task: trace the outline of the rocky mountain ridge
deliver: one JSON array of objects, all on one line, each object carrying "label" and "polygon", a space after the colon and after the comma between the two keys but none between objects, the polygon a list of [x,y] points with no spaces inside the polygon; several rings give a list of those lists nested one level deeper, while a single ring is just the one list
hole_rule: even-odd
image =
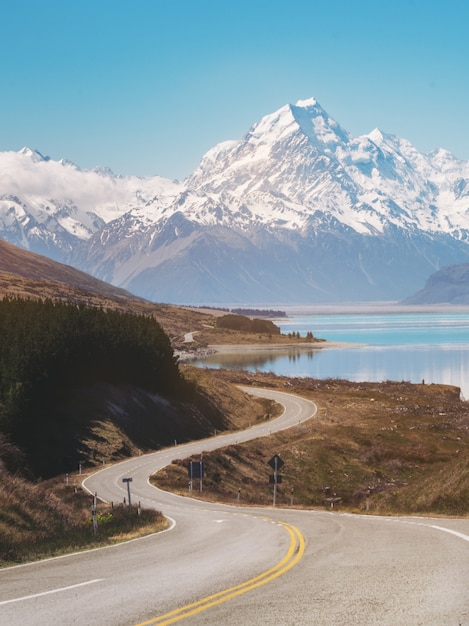
[{"label": "rocky mountain ridge", "polygon": [[459,305],[469,305],[469,263],[447,266],[441,269],[430,276],[421,290],[404,300],[402,304],[415,305],[444,304]]},{"label": "rocky mountain ridge", "polygon": [[257,122],[240,141],[223,142],[207,153],[191,176],[182,183],[158,178],[121,177],[103,169],[82,171],[66,161],[52,162],[36,152],[0,153],[0,170],[10,175],[0,181],[0,237],[69,263],[104,280],[155,301],[194,304],[266,304],[385,300],[400,300],[419,289],[430,274],[444,266],[469,260],[469,162],[459,161],[443,149],[423,156],[407,140],[375,130],[365,136],[353,137],[325,112],[314,98],[285,106]]}]

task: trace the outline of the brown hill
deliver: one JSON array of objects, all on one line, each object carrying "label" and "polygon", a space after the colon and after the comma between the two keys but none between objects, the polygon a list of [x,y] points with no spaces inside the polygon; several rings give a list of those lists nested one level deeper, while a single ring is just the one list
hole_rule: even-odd
[{"label": "brown hill", "polygon": [[7,296],[38,299],[48,298],[73,303],[151,315],[155,317],[176,345],[183,340],[185,333],[205,328],[214,325],[214,319],[211,313],[164,304],[157,304],[142,299],[127,291],[95,278],[70,266],[59,263],[46,257],[23,249],[0,239],[0,298]]},{"label": "brown hill", "polygon": [[125,290],[118,288],[71,267],[54,261],[48,258],[20,248],[0,239],[0,295],[11,295],[25,297],[43,297],[62,298],[73,301],[91,300],[98,295],[100,300],[108,298],[117,301],[143,301]]}]

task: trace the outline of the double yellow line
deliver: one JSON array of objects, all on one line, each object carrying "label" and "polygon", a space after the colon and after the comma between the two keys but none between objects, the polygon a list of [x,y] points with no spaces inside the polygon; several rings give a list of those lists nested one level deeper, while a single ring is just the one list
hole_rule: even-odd
[{"label": "double yellow line", "polygon": [[134,626],[141,626],[168,625],[202,612],[210,608],[225,602],[263,585],[275,579],[284,574],[297,564],[304,554],[305,548],[305,539],[297,528],[283,522],[278,522],[290,534],[290,545],[287,554],[278,564],[259,575],[235,586],[204,598],[198,601],[179,608],[162,615],[140,623]]}]

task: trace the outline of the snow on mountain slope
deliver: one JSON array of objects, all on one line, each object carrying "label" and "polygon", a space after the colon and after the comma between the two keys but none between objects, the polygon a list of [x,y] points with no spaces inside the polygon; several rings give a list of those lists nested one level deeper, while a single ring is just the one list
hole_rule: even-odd
[{"label": "snow on mountain slope", "polygon": [[221,144],[207,153],[187,183],[189,188],[217,195],[227,205],[236,209],[242,201],[252,210],[256,219],[264,223],[285,221],[284,226],[302,228],[307,225],[309,215],[317,210],[331,214],[344,224],[363,234],[381,232],[390,224],[405,228],[412,226],[425,231],[446,232],[469,229],[468,199],[459,202],[453,191],[459,179],[469,181],[469,164],[458,162],[447,152],[442,156],[421,154],[406,140],[374,130],[368,135],[355,138],[344,130],[313,99],[286,106],[275,113],[264,117],[258,124],[254,125],[241,141]]},{"label": "snow on mountain slope", "polygon": [[157,198],[161,204],[170,203],[182,185],[159,177],[146,178],[116,176],[109,170],[83,170],[67,160],[54,161],[29,148],[23,148],[20,152],[0,152],[0,234],[11,242],[36,251],[48,252],[62,260],[77,240],[86,240],[108,222],[120,216],[133,207],[142,205]]},{"label": "snow on mountain slope", "polygon": [[27,149],[17,153],[0,153],[0,235],[12,242],[70,263],[98,277],[152,299],[186,303],[255,302],[325,301],[379,299],[401,299],[416,290],[431,273],[443,266],[469,260],[469,162],[458,161],[445,149],[422,155],[409,141],[377,130],[355,138],[330,117],[314,98],[285,106],[254,124],[240,140],[222,142],[207,152],[192,175],[183,184],[162,179],[116,176],[104,168],[83,171],[67,161],[55,162]]},{"label": "snow on mountain slope", "polygon": [[287,228],[304,228],[311,212],[318,208],[324,208],[325,200],[331,199],[331,205],[348,203],[347,190],[351,185],[333,157],[332,148],[349,136],[340,127],[329,119],[323,110],[312,99],[305,109],[288,105],[273,114],[267,116],[251,128],[242,140],[218,145],[207,153],[191,177],[186,181],[188,188],[214,195],[235,212],[242,206],[248,207],[255,222],[281,225]]}]

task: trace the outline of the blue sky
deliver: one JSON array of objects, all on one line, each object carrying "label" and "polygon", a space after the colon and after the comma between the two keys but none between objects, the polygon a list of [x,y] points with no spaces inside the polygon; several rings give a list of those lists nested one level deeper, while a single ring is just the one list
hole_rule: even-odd
[{"label": "blue sky", "polygon": [[1,46],[0,150],[18,150],[27,145],[55,159],[68,158],[84,169],[104,164],[120,174],[154,175],[182,179],[192,171],[206,151],[220,141],[241,138],[253,123],[284,105],[314,96],[326,111],[353,135],[365,134],[375,128],[407,138],[423,153],[441,146],[450,150],[457,158],[469,160],[469,5],[466,0],[353,0],[145,0],[15,0],[0,0]]}]

